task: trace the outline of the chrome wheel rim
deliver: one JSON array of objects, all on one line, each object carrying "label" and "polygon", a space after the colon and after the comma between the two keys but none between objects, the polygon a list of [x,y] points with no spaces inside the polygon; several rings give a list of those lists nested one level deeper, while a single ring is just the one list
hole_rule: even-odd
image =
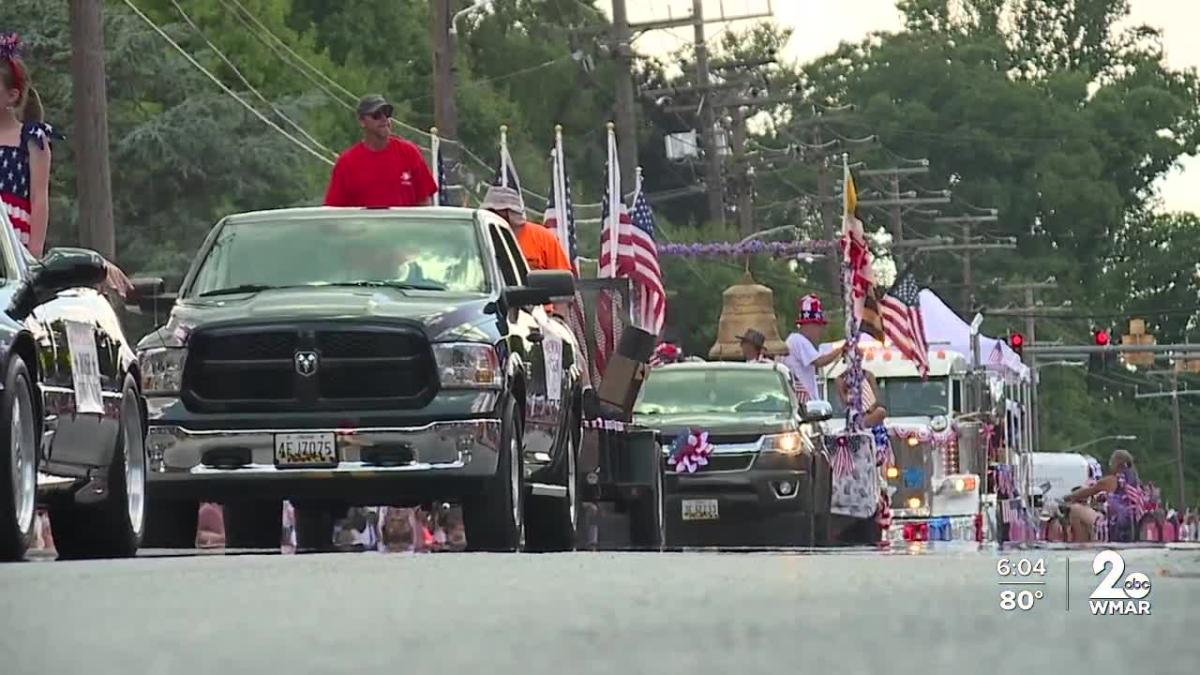
[{"label": "chrome wheel rim", "polygon": [[20,532],[25,533],[31,530],[35,516],[36,504],[36,446],[32,424],[32,418],[28,413],[32,407],[27,387],[20,387],[13,397],[10,426],[10,444],[14,508],[16,523]]},{"label": "chrome wheel rim", "polygon": [[574,549],[577,542],[578,523],[577,502],[575,496],[577,484],[577,468],[576,461],[577,441],[574,432],[569,432],[568,451],[568,464],[567,489],[568,509],[571,537],[570,548]]},{"label": "chrome wheel rim", "polygon": [[510,477],[511,511],[512,522],[517,531],[517,545],[519,549],[523,544],[524,537],[523,522],[520,504],[521,490],[519,451],[521,451],[519,442],[515,436],[510,439]]},{"label": "chrome wheel rim", "polygon": [[145,456],[144,439],[141,430],[141,420],[137,407],[126,404],[123,408],[122,431],[123,436],[124,472],[127,514],[132,532],[138,533],[142,531],[145,514]]}]

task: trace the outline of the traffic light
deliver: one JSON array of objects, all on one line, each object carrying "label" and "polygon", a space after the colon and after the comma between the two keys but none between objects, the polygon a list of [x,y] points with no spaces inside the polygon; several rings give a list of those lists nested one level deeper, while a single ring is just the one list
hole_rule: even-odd
[{"label": "traffic light", "polygon": [[1019,357],[1023,357],[1023,349],[1025,345],[1025,339],[1022,333],[1014,332],[1010,333],[1008,342],[1010,347]]},{"label": "traffic light", "polygon": [[[1119,361],[1117,354],[1113,352],[1105,352],[1101,353],[1094,353],[1089,356],[1088,364],[1090,372],[1100,372],[1116,366]],[[1100,347],[1108,347],[1113,344],[1111,328],[1099,328],[1093,330],[1093,341],[1095,346]]]}]

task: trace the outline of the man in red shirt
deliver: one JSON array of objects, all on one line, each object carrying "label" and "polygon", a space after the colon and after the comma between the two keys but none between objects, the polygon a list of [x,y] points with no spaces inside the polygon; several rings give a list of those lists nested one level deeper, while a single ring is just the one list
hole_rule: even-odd
[{"label": "man in red shirt", "polygon": [[430,203],[431,197],[437,190],[437,185],[421,151],[415,143],[391,135],[390,119],[394,110],[382,95],[368,95],[361,99],[357,108],[358,119],[364,133],[363,140],[343,152],[334,166],[324,203],[329,206],[382,208],[422,206]]}]

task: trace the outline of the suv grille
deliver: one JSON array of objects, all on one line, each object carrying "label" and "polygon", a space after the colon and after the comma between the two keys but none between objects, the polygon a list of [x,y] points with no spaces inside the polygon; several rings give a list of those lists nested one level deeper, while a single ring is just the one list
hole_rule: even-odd
[{"label": "suv grille", "polygon": [[420,408],[427,404],[436,391],[436,373],[429,344],[418,328],[400,325],[338,324],[242,326],[195,331],[189,342],[189,353],[184,376],[184,399],[189,408],[201,411],[281,411]]}]

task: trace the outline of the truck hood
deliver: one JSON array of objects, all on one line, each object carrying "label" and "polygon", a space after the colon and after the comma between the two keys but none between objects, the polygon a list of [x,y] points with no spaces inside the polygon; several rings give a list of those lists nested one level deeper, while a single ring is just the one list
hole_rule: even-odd
[{"label": "truck hood", "polygon": [[796,423],[790,416],[779,414],[722,414],[706,413],[697,415],[641,415],[636,418],[637,424],[653,429],[666,436],[674,436],[687,429],[698,429],[713,436],[762,434],[777,433],[796,429]]},{"label": "truck hood", "polygon": [[[173,309],[169,323],[157,332],[167,337],[185,338],[192,331],[209,325],[285,321],[338,320],[367,320],[394,321],[421,325],[431,341],[459,340],[493,342],[499,338],[496,316],[484,310],[495,300],[484,295],[459,295],[440,292],[386,288],[357,288],[319,286],[276,290],[180,301]],[[152,332],[138,347],[148,347],[159,338]]]},{"label": "truck hood", "polygon": [[[903,417],[889,417],[884,420],[884,425],[890,429],[895,427],[906,428],[928,428],[932,422],[932,418],[927,416],[905,416]],[[844,418],[840,417],[836,417],[824,423],[825,428],[831,431],[835,432],[843,430],[846,426]]]}]

